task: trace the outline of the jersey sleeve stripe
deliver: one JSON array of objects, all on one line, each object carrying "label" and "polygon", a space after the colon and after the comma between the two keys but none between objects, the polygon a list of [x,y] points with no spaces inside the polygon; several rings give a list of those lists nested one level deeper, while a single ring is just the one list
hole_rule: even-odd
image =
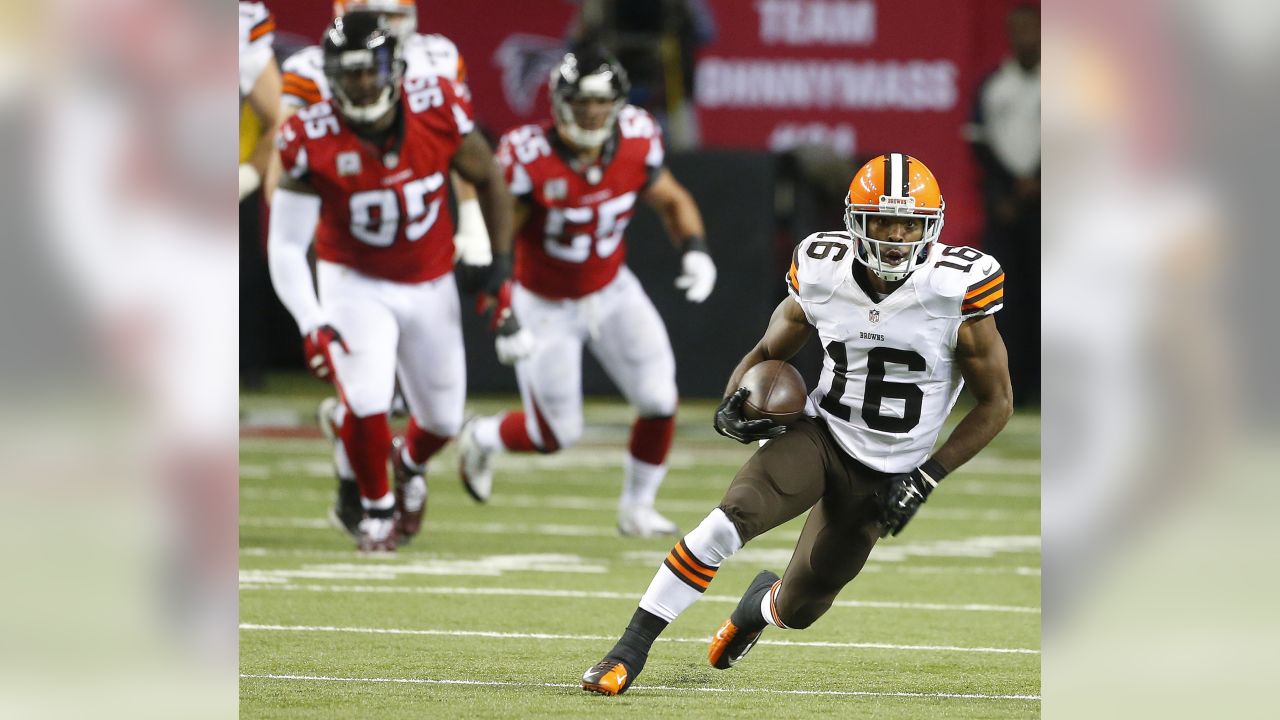
[{"label": "jersey sleeve stripe", "polygon": [[794,259],[787,275],[788,284],[792,290],[798,293],[799,291],[798,276],[798,269]]},{"label": "jersey sleeve stripe", "polygon": [[255,25],[251,30],[249,36],[250,42],[255,41],[268,34],[274,32],[275,28],[275,21],[273,15],[268,14],[265,18]]},{"label": "jersey sleeve stripe", "polygon": [[978,293],[967,295],[964,299],[964,304],[971,304],[983,301],[987,297],[997,292],[1003,292],[1003,281],[993,285]]},{"label": "jersey sleeve stripe", "polygon": [[316,82],[296,74],[288,72],[284,74],[282,90],[283,94],[293,96],[303,100],[307,105],[319,102],[323,99]]},{"label": "jersey sleeve stripe", "polygon": [[1002,285],[1004,280],[1004,273],[1000,272],[994,276],[974,284],[970,286],[965,295],[965,301],[973,299],[985,293],[997,285]]},{"label": "jersey sleeve stripe", "polygon": [[976,310],[985,310],[996,304],[1002,304],[1004,295],[1003,287],[998,287],[993,292],[981,299],[965,303],[962,307],[962,313],[967,313]]}]

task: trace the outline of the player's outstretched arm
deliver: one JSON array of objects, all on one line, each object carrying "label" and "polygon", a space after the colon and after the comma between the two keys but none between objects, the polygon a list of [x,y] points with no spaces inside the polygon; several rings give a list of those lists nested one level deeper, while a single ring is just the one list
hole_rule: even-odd
[{"label": "player's outstretched arm", "polygon": [[657,211],[670,237],[684,253],[682,260],[682,273],[675,283],[677,287],[686,291],[686,297],[690,302],[701,303],[712,293],[716,279],[716,269],[705,238],[705,229],[700,212],[692,196],[684,186],[677,181],[666,167],[659,170],[656,178],[642,194],[642,198]]},{"label": "player's outstretched arm", "polygon": [[958,332],[955,359],[969,390],[977,404],[966,414],[944,443],[932,457],[950,473],[969,460],[991,441],[1005,426],[1013,411],[1012,393],[1006,348],[993,317],[988,315],[963,322]]},{"label": "player's outstretched arm", "polygon": [[799,304],[789,295],[775,308],[763,337],[751,351],[741,360],[732,373],[723,396],[728,397],[739,388],[742,378],[749,369],[760,362],[773,359],[786,361],[795,355],[804,345],[810,336],[813,329]]}]

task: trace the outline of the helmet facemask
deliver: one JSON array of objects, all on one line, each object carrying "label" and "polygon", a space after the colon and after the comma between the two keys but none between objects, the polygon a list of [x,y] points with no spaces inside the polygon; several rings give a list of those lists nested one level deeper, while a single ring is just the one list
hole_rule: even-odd
[{"label": "helmet facemask", "polygon": [[[592,68],[590,74],[579,76],[576,59],[571,55],[552,71],[549,94],[555,123],[558,131],[570,144],[583,149],[593,149],[601,147],[613,134],[619,113],[625,105],[628,83],[625,72],[614,63],[597,63],[587,66]],[[600,127],[589,129],[582,126],[575,111],[575,102],[592,99],[603,100],[610,103],[607,115]]]},{"label": "helmet facemask", "polygon": [[[913,197],[893,197],[881,196],[879,205],[853,204],[847,194],[846,198],[845,227],[856,242],[855,258],[885,282],[897,282],[905,279],[926,261],[932,246],[939,236],[943,225],[945,202],[941,203],[939,208],[917,208]],[[919,240],[903,243],[875,239],[870,236],[868,224],[872,216],[899,219],[920,219],[924,222],[923,234]],[[884,258],[885,251],[897,248],[903,251],[903,260],[891,265]]]}]

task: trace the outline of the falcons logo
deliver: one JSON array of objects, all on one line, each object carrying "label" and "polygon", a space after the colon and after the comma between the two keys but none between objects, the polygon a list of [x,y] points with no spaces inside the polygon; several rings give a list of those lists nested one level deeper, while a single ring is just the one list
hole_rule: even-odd
[{"label": "falcons logo", "polygon": [[512,34],[505,39],[494,53],[494,62],[502,68],[502,84],[507,104],[520,115],[527,115],[531,113],[540,88],[544,86],[551,71],[563,57],[565,50],[561,40],[549,37],[524,34]]}]

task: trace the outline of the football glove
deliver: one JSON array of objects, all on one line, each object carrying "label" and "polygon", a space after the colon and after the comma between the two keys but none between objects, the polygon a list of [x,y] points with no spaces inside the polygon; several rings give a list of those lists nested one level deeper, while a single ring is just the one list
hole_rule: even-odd
[{"label": "football glove", "polygon": [[920,505],[924,503],[945,472],[941,465],[931,459],[920,467],[910,472],[893,476],[889,479],[887,489],[881,496],[882,537],[899,534],[916,513]]},{"label": "football glove", "polygon": [[303,337],[304,349],[304,356],[306,360],[308,369],[316,378],[326,382],[332,382],[334,374],[330,348],[330,344],[337,343],[345,353],[351,353],[342,336],[332,325],[324,324],[314,329]]},{"label": "football glove", "polygon": [[710,255],[706,251],[691,249],[684,253],[682,259],[682,274],[675,280],[675,286],[680,289],[685,290],[685,296],[688,301],[695,303],[701,303],[707,299],[714,288],[717,274],[715,264]]},{"label": "football glove", "polygon": [[500,362],[505,365],[513,365],[531,354],[535,345],[535,339],[532,333],[521,326],[511,306],[512,283],[507,279],[497,290],[493,298],[483,296],[477,300],[477,309],[488,317],[491,331],[495,333],[495,348]]},{"label": "football glove", "polygon": [[755,441],[775,438],[786,432],[786,427],[768,419],[748,420],[742,416],[742,404],[751,392],[746,387],[740,387],[737,391],[725,398],[717,408],[714,418],[714,427],[719,434],[736,440],[745,444]]}]

